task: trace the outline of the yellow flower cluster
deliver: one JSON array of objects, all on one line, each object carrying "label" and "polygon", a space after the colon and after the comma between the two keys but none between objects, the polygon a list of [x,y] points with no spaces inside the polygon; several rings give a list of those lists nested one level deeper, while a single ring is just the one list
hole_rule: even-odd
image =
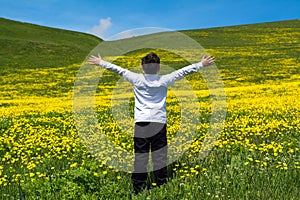
[{"label": "yellow flower cluster", "polygon": [[[57,170],[64,171],[77,168],[84,165],[85,159],[90,157],[89,153],[82,144],[82,140],[78,137],[72,113],[72,89],[75,78],[74,73],[79,65],[71,65],[64,68],[31,70],[23,70],[22,74],[27,74],[18,81],[13,75],[6,77],[7,85],[1,85],[0,108],[0,185],[6,185],[10,182],[15,182],[27,180],[33,181],[37,179],[49,179],[48,175]],[[227,100],[227,115],[223,129],[214,145],[217,148],[232,152],[242,149],[249,152],[249,157],[242,162],[243,166],[257,165],[264,167],[271,167],[275,161],[278,170],[288,170],[292,168],[300,169],[299,153],[300,113],[300,75],[295,74],[281,81],[273,81],[257,84],[236,84],[246,80],[243,76],[251,78],[251,74],[243,75],[240,80],[232,79],[225,69],[220,69],[221,75],[227,76],[225,81]],[[109,72],[104,72],[105,80],[110,78],[114,81],[105,84],[100,81],[95,99],[97,117],[99,124],[99,128],[116,147],[133,153],[132,127],[133,119],[133,99],[128,102],[130,111],[129,122],[115,121],[115,117],[122,119],[122,113],[118,116],[113,116],[111,109],[111,100],[113,93],[114,85],[118,79]],[[177,148],[188,148],[189,150],[185,155],[188,159],[197,156],[201,151],[201,146],[209,127],[211,112],[211,98],[203,80],[198,80],[200,74],[195,74],[188,78],[199,101],[199,110],[189,111],[199,116],[199,124],[193,142],[188,145],[183,144]],[[168,95],[167,105],[168,119],[168,140],[170,144],[181,125],[181,112],[180,103],[171,90]],[[189,166],[185,162],[174,166],[173,170],[177,172],[181,178],[198,175],[208,170],[199,165]],[[294,65],[294,70],[296,59],[290,59],[283,63],[290,68]],[[250,52],[238,50],[240,56],[249,55]],[[124,160],[129,159],[119,154],[106,159],[115,157]],[[286,163],[283,158],[288,156],[294,161]],[[171,60],[163,51],[161,57]],[[255,152],[262,156],[258,158],[251,156]],[[128,93],[119,95],[118,98],[128,97]],[[93,145],[101,142],[90,138]],[[213,53],[217,55],[222,53],[216,48]],[[184,62],[184,59],[176,58],[176,62]],[[109,168],[101,173],[105,175],[109,173]],[[237,56],[231,51],[229,56]],[[122,56],[121,61],[127,61]],[[64,92],[64,87],[70,89]],[[95,171],[94,176],[100,176]],[[128,59],[133,60],[135,55]],[[40,95],[35,91],[41,91]],[[116,179],[122,179],[118,175]],[[102,160],[104,166],[106,161]]]}]

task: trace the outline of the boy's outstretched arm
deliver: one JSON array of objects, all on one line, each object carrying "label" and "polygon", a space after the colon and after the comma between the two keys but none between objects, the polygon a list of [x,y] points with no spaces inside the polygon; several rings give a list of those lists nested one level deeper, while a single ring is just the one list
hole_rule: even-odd
[{"label": "boy's outstretched arm", "polygon": [[98,53],[98,56],[91,55],[88,60],[91,64],[98,65],[102,67],[118,74],[122,76],[124,76],[125,73],[129,71],[121,67],[111,63],[103,60],[101,57],[100,53]]},{"label": "boy's outstretched arm", "polygon": [[213,63],[214,65],[214,57],[212,56],[203,56],[200,62],[189,65],[173,72],[167,75],[164,75],[162,79],[165,86],[166,84],[167,86],[172,84],[176,81],[181,79],[185,76],[192,73],[196,72],[201,69],[200,68],[212,65]]},{"label": "boy's outstretched arm", "polygon": [[103,60],[101,57],[100,53],[98,53],[98,56],[91,55],[88,60],[91,64],[98,65],[102,67],[118,74],[122,76],[125,75],[123,74],[129,70],[127,70],[121,67],[111,63]]},{"label": "boy's outstretched arm", "polygon": [[131,83],[132,83],[137,79],[136,76],[138,75],[128,70],[116,65],[109,62],[103,60],[101,57],[100,53],[98,53],[98,56],[91,55],[88,60],[91,64],[98,65],[102,67],[118,74],[125,78],[125,79]]}]

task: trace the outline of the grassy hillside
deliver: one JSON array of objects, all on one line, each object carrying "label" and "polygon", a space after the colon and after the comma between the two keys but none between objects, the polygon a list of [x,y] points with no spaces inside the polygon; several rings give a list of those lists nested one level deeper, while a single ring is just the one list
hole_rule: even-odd
[{"label": "grassy hillside", "polygon": [[[84,135],[92,146],[104,148],[99,157],[104,159],[98,160],[83,144],[74,121],[73,102],[73,91],[75,78],[85,56],[101,41],[90,35],[27,24],[1,19],[0,48],[1,55],[0,64],[0,199],[165,199],[287,199],[298,200],[300,196],[300,126],[300,67],[299,63],[300,37],[300,20],[295,20],[239,26],[182,31],[200,43],[208,52],[216,57],[219,72],[225,84],[227,111],[224,126],[210,154],[203,159],[199,156],[202,152],[203,141],[210,126],[211,114],[211,101],[215,99],[206,88],[206,84],[199,72],[186,77],[199,101],[199,110],[191,109],[189,114],[199,116],[200,122],[191,144],[175,146],[177,148],[189,148],[176,162],[169,166],[170,179],[166,185],[132,196],[131,174],[114,168],[107,163],[116,157],[121,162],[131,161],[132,157],[110,151],[113,149],[100,139]],[[132,125],[127,118],[133,111],[132,93],[122,92],[114,95],[114,88],[120,77],[105,70],[99,82],[95,99],[95,113],[99,121],[99,127],[93,127],[93,122],[82,120],[88,125],[88,130],[94,131],[101,136],[105,135],[117,148],[133,154],[133,141],[128,132],[133,133]],[[173,141],[180,128],[184,134],[189,125],[181,125],[181,103],[171,90],[167,96],[168,132],[168,142]],[[140,65],[140,58],[147,53],[150,49],[141,49],[116,58],[115,62],[129,69]],[[163,64],[176,68],[184,67],[188,62],[178,55],[162,50],[156,50]],[[130,114],[124,112],[112,113],[112,98],[128,100]],[[147,185],[155,186],[151,175]],[[190,99],[184,96],[180,99],[190,104]],[[87,79],[87,86],[93,83]]]},{"label": "grassy hillside", "polygon": [[[298,74],[300,73],[300,39],[300,20],[287,20],[289,21],[270,22],[266,23],[216,28],[180,31],[193,39],[203,46],[208,53],[215,56],[217,65],[222,78],[226,87],[248,86],[248,85],[278,81],[292,81],[299,80]],[[169,52],[165,52],[161,50],[155,50],[161,58],[161,62],[176,69],[181,68],[189,63],[178,55],[173,55]],[[140,58],[150,50],[139,50],[129,53],[127,58],[119,58],[114,62],[128,68],[134,67],[140,65]],[[134,44],[138,41],[144,40],[149,42],[152,35],[147,35],[139,37],[127,39]],[[115,45],[122,45],[128,42],[117,41]],[[202,82],[197,89],[200,89],[206,83]],[[174,42],[176,42],[180,45],[179,39],[174,38]],[[130,56],[138,58],[134,60],[130,59]],[[190,79],[196,78],[195,76],[191,76]]]},{"label": "grassy hillside", "polygon": [[52,28],[14,21],[2,18],[0,18],[0,56],[0,65],[2,68],[8,66],[12,68],[34,68],[53,67],[57,67],[80,62],[85,59],[85,57],[101,40],[94,36],[82,33]]},{"label": "grassy hillside", "polygon": [[223,77],[223,81],[230,80],[231,82],[231,86],[244,85],[254,83],[263,83],[268,81],[281,80],[294,80],[296,75],[300,73],[300,56],[300,20],[287,20],[289,21],[284,21],[247,25],[206,29],[182,31],[197,41],[210,53],[216,57],[218,66],[224,76]]}]

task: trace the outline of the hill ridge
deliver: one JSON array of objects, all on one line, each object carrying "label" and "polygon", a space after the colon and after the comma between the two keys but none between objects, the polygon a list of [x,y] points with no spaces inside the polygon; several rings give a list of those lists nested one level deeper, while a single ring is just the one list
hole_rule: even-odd
[{"label": "hill ridge", "polygon": [[[75,63],[82,62],[87,54],[103,40],[93,35],[84,33],[61,29],[44,26],[11,20],[10,19],[0,18],[0,44],[2,48],[0,48],[0,67],[23,67],[27,68],[36,67],[57,67]],[[17,59],[22,59],[22,66],[14,61]]]}]

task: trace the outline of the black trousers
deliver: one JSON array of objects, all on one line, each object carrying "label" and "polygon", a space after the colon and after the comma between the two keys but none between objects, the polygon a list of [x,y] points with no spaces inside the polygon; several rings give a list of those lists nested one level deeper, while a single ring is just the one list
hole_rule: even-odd
[{"label": "black trousers", "polygon": [[147,172],[148,172],[147,168],[149,157],[149,153],[151,149],[151,151],[153,166],[154,180],[158,187],[166,182],[167,176],[167,145],[166,128],[166,124],[153,122],[138,122],[135,124],[134,135],[134,147],[135,155],[134,166],[134,170],[132,174],[132,180],[134,189],[137,191],[146,187]]}]

